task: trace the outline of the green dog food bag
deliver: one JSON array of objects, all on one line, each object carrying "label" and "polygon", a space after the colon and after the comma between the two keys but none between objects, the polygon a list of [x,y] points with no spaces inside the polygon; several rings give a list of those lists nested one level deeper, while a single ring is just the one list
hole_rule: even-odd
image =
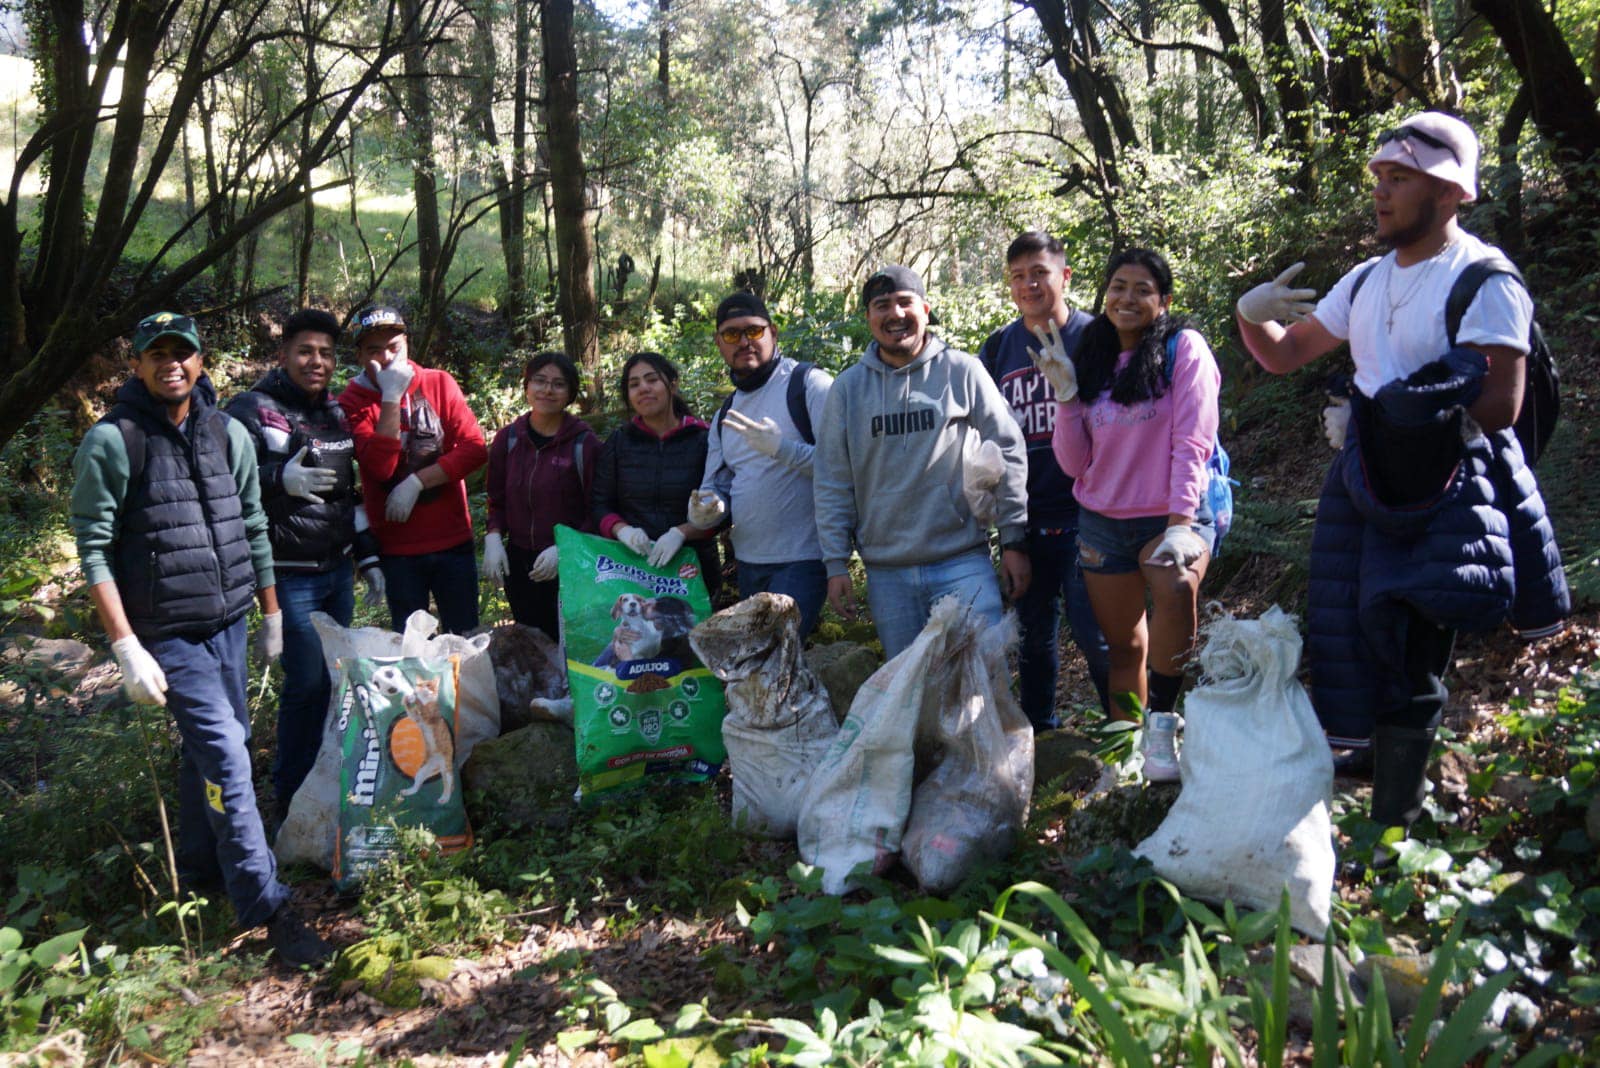
[{"label": "green dog food bag", "polygon": [[585,800],[656,781],[697,782],[714,778],[726,756],[720,727],[726,711],[722,684],[696,657],[688,641],[689,630],[712,614],[697,555],[686,546],[665,566],[657,569],[619,542],[557,525],[563,646],[574,707],[574,726],[581,795]]},{"label": "green dog food bag", "polygon": [[469,847],[474,839],[462,799],[455,758],[456,711],[460,661],[454,656],[445,659],[401,658],[341,658],[337,663],[341,678],[337,725],[343,744],[338,836],[335,843],[334,876],[341,889],[349,889],[396,846],[396,827],[424,826],[434,833],[443,852],[453,852]]}]

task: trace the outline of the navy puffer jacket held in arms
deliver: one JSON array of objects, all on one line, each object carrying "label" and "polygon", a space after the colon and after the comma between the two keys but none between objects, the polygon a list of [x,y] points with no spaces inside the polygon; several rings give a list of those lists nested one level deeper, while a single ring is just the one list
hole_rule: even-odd
[{"label": "navy puffer jacket held in arms", "polygon": [[[1481,353],[1459,347],[1405,381],[1387,384],[1372,400],[1353,395],[1351,433],[1327,475],[1319,504],[1311,554],[1308,624],[1313,703],[1326,733],[1346,739],[1370,736],[1378,710],[1400,707],[1409,695],[1403,660],[1409,608],[1439,626],[1460,630],[1488,630],[1509,618],[1526,639],[1558,631],[1571,606],[1554,534],[1536,481],[1511,430],[1485,434],[1462,411],[1477,398],[1487,366]],[[1432,420],[1439,432],[1459,439],[1459,454],[1440,491],[1428,500],[1402,507],[1391,507],[1378,498],[1362,444],[1376,418],[1417,428]]]}]

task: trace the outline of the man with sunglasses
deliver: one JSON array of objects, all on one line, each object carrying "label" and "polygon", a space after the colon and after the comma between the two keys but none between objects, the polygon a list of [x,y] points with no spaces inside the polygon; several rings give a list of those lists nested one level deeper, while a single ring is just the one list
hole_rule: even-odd
[{"label": "man with sunglasses", "polygon": [[192,318],[162,311],[139,322],[132,339],[130,378],[117,390],[115,406],[86,435],[75,456],[71,520],[89,592],[122,673],[124,693],[135,703],[167,707],[182,741],[176,874],[185,891],[225,890],[243,929],[265,924],[280,959],[292,965],[321,964],[333,950],[301,920],[280,880],[258,809],[250,760],[250,721],[247,703],[247,617],[253,597],[264,615],[255,650],[266,663],[281,655],[283,638],[267,519],[261,507],[257,458],[246,428],[217,408],[215,391],[204,371],[200,336]]},{"label": "man with sunglasses", "polygon": [[[1446,306],[1455,282],[1471,264],[1502,254],[1459,226],[1458,210],[1477,198],[1478,142],[1468,125],[1449,115],[1425,111],[1380,136],[1370,161],[1377,239],[1390,251],[1347,272],[1314,307],[1315,290],[1290,288],[1301,263],[1241,296],[1236,310],[1242,338],[1258,362],[1272,373],[1290,373],[1348,340],[1355,368],[1351,404],[1324,413],[1325,432],[1340,454],[1325,484],[1313,538],[1308,641],[1314,703],[1340,770],[1373,775],[1372,818],[1402,834],[1420,814],[1427,763],[1447,693],[1442,681],[1458,626],[1492,627],[1505,615],[1446,622],[1445,604],[1479,604],[1501,580],[1485,539],[1506,537],[1504,523],[1491,532],[1479,512],[1497,510],[1508,518],[1514,548],[1522,519],[1544,523],[1544,507],[1511,428],[1522,403],[1533,304],[1518,278],[1502,273],[1488,275],[1463,313],[1454,338],[1447,333]],[[1568,607],[1552,535],[1526,568],[1518,548],[1514,620],[1527,638],[1560,622]],[[1489,464],[1485,477],[1465,481],[1518,487],[1468,516],[1448,507],[1458,471],[1477,463],[1480,451]],[[1418,406],[1463,381],[1459,401],[1419,418]],[[1398,641],[1374,640],[1373,620],[1397,618]],[[1398,557],[1375,557],[1369,547],[1395,545]],[[1396,513],[1408,519],[1405,536],[1393,534]],[[1380,867],[1393,856],[1380,846],[1373,861]]]},{"label": "man with sunglasses", "polygon": [[717,306],[715,340],[735,389],[713,422],[702,484],[690,497],[689,520],[702,529],[712,529],[730,519],[740,596],[746,598],[760,592],[783,593],[795,599],[803,637],[815,627],[826,593],[826,576],[817,539],[811,477],[815,437],[812,428],[819,424],[833,378],[819,369],[780,354],[772,321],[760,296],[742,290],[728,296]]}]

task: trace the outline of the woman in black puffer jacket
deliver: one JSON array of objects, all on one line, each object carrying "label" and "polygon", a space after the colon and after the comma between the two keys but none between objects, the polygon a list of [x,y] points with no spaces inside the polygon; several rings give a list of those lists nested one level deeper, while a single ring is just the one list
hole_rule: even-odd
[{"label": "woman in black puffer jacket", "polygon": [[700,485],[707,453],[708,426],[693,415],[677,390],[677,367],[657,352],[638,352],[627,358],[619,378],[619,389],[633,418],[611,434],[602,449],[593,487],[593,513],[601,535],[615,538],[658,568],[671,560],[685,544],[692,545],[713,598],[722,584],[714,532],[702,531],[687,521],[689,495]]}]

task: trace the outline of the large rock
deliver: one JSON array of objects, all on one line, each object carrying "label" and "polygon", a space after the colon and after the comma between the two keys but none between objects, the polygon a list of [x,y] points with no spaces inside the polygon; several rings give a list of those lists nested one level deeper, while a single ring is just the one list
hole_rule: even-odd
[{"label": "large rock", "polygon": [[842,723],[860,686],[882,665],[880,659],[868,649],[853,642],[841,641],[830,644],[813,646],[805,652],[806,663],[821,681],[829,696],[836,718]]},{"label": "large rock", "polygon": [[1086,736],[1067,730],[1054,730],[1035,735],[1035,789],[1051,788],[1059,793],[1080,794],[1092,787],[1100,776],[1104,765],[1094,752],[1096,742]]},{"label": "large rock", "polygon": [[[1417,1010],[1435,960],[1431,953],[1402,953],[1395,955],[1370,955],[1354,966],[1354,974],[1371,990],[1375,974],[1381,974],[1392,1019],[1397,1023],[1412,1016]],[[1438,1010],[1447,1010],[1460,996],[1460,988],[1453,984],[1445,984]]]},{"label": "large rock", "polygon": [[564,818],[572,796],[579,782],[573,730],[565,725],[547,722],[535,722],[497,738],[479,743],[462,770],[467,789],[481,793],[481,806],[502,822],[515,825],[534,826]]},{"label": "large rock", "polygon": [[1149,783],[1143,784],[1113,785],[1090,794],[1066,818],[1063,824],[1062,849],[1068,856],[1083,854],[1101,845],[1121,845],[1131,848],[1155,832],[1180,793],[1180,785],[1176,783]]},{"label": "large rock", "polygon": [[84,643],[70,639],[23,637],[7,645],[0,657],[7,663],[17,663],[27,668],[57,673],[68,678],[75,678],[83,674],[94,661],[93,651]]}]

